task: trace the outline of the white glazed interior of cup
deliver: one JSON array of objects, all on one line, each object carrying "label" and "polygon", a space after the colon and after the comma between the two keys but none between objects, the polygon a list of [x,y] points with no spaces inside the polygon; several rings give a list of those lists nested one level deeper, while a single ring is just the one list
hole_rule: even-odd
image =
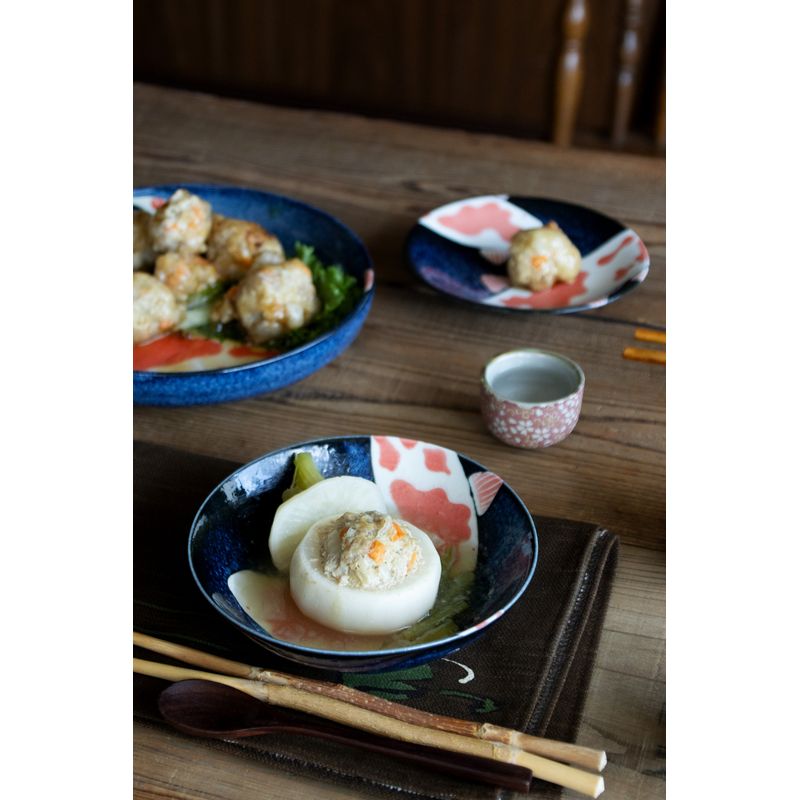
[{"label": "white glazed interior of cup", "polygon": [[525,406],[546,405],[566,398],[578,391],[584,383],[584,374],[578,365],[563,356],[534,349],[521,349],[502,354],[491,360],[487,365],[484,372],[484,381],[488,389],[498,398]]}]

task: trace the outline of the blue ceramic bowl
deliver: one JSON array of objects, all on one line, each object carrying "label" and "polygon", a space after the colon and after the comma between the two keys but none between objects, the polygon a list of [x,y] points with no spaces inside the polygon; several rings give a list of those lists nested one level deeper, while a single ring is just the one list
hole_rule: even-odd
[{"label": "blue ceramic bowl", "polygon": [[370,309],[374,293],[374,275],[370,256],[359,238],[341,222],[321,210],[283,196],[245,188],[208,185],[176,184],[134,189],[134,204],[144,208],[151,198],[167,199],[177,188],[184,188],[210,202],[215,213],[257,222],[278,237],[287,253],[293,253],[295,240],[311,245],[324,264],[338,263],[358,280],[365,291],[356,307],[337,327],[305,345],[271,358],[236,366],[196,372],[166,372],[134,371],[134,403],[139,405],[178,406],[220,403],[274,391],[306,378],[340,355],[356,338]]},{"label": "blue ceramic bowl", "polygon": [[[198,511],[190,533],[188,549],[190,567],[197,586],[215,610],[247,636],[270,651],[292,661],[327,670],[346,672],[377,671],[407,667],[444,656],[474,641],[522,597],[534,574],[539,546],[534,522],[521,499],[504,481],[468,457],[432,444],[380,436],[330,437],[293,445],[263,456],[237,470],[212,491]],[[458,632],[438,641],[380,650],[334,650],[277,638],[251,619],[228,588],[228,577],[243,569],[266,571],[271,567],[268,545],[270,525],[282,493],[292,481],[294,454],[310,451],[323,476],[353,475],[375,480],[393,512],[432,531],[434,527],[425,516],[425,503],[401,498],[399,506],[393,504],[395,482],[414,487],[413,497],[435,496],[438,514],[444,504],[458,511],[459,526],[448,527],[446,514],[435,532],[454,538],[465,563],[477,556],[469,607],[455,618]],[[477,551],[472,549],[477,536]]]}]

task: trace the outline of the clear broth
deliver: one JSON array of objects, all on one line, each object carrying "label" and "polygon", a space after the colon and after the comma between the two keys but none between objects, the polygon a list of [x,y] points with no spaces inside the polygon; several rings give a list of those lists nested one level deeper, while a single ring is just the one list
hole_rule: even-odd
[{"label": "clear broth", "polygon": [[556,401],[572,394],[576,389],[573,381],[561,371],[521,366],[504,371],[494,379],[492,386],[494,392],[500,397],[514,402],[533,403],[543,403]]}]

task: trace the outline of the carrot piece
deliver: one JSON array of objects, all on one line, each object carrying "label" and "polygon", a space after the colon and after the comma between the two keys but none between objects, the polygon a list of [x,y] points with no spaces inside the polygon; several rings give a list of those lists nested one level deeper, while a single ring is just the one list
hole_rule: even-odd
[{"label": "carrot piece", "polygon": [[376,539],[372,544],[368,553],[368,556],[374,561],[379,564],[381,563],[385,556],[385,545]]},{"label": "carrot piece", "polygon": [[417,558],[417,552],[414,552],[408,562],[406,570],[406,575],[410,572],[416,562]]},{"label": "carrot piece", "polygon": [[405,533],[398,523],[393,523],[393,528],[394,532],[390,536],[390,540],[395,541],[405,536]]}]

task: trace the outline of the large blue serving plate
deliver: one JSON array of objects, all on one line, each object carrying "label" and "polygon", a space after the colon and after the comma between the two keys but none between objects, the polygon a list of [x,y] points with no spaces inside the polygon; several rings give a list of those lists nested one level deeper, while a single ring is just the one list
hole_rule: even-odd
[{"label": "large blue serving plate", "polygon": [[[246,614],[228,588],[228,576],[243,569],[264,569],[270,562],[267,536],[282,493],[292,483],[294,455],[302,451],[310,452],[324,477],[352,475],[382,482],[375,474],[385,469],[384,457],[376,458],[376,439],[385,443],[390,437],[345,436],[321,439],[292,445],[265,455],[238,469],[211,492],[197,513],[190,532],[188,550],[190,568],[199,589],[214,609],[249,638],[283,658],[322,669],[344,672],[378,671],[408,667],[447,655],[477,639],[519,600],[531,581],[537,563],[538,543],[534,520],[517,494],[502,480],[468,457],[427,443],[394,439],[401,458],[411,459],[412,449],[435,451],[452,466],[448,480],[456,473],[461,485],[454,488],[471,501],[478,534],[478,554],[469,607],[455,619],[459,629],[454,635],[437,641],[385,650],[359,651],[333,651],[280,640],[269,634]],[[401,465],[397,469],[404,481],[429,488],[436,476],[419,474],[426,468]],[[494,481],[488,498],[474,488]]]},{"label": "large blue serving plate", "polygon": [[360,238],[342,223],[327,213],[304,203],[279,195],[246,188],[212,185],[175,184],[136,188],[133,194],[135,204],[149,197],[168,199],[177,188],[184,188],[210,202],[215,213],[257,222],[278,237],[287,253],[293,252],[296,240],[311,245],[325,264],[338,263],[358,280],[365,291],[357,306],[337,327],[308,343],[285,353],[260,361],[219,369],[191,372],[134,371],[134,403],[138,405],[175,406],[222,403],[274,391],[306,378],[340,355],[356,338],[369,312],[374,294],[374,274],[370,257]]}]

